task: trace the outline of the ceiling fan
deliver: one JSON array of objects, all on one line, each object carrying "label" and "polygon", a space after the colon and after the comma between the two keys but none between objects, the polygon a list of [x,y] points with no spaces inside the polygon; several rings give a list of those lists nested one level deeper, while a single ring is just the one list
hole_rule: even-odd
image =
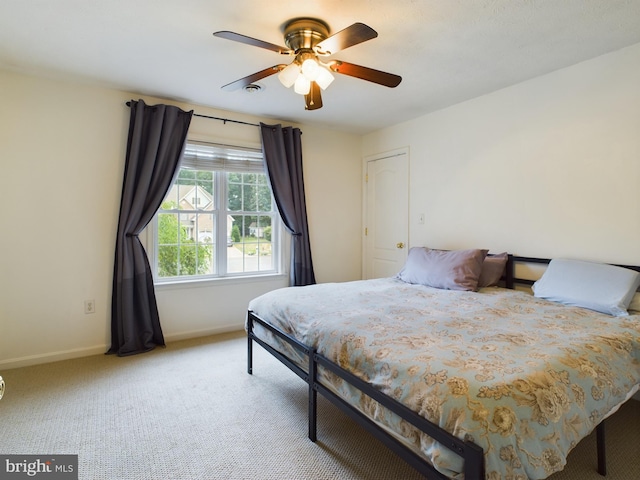
[{"label": "ceiling fan", "polygon": [[308,18],[299,18],[288,21],[284,28],[284,42],[288,48],[229,31],[213,32],[214,36],[266,49],[284,55],[294,56],[294,60],[289,65],[278,64],[220,87],[224,90],[231,91],[246,87],[264,78],[277,73],[280,81],[287,88],[294,86],[294,91],[305,96],[305,109],[314,110],[322,107],[321,91],[327,88],[334,78],[332,72],[354,77],[392,88],[397,86],[403,80],[400,76],[366,67],[334,59],[322,61],[327,57],[347,48],[377,37],[377,32],[363,23],[356,23],[330,36],[328,24],[320,20]]}]

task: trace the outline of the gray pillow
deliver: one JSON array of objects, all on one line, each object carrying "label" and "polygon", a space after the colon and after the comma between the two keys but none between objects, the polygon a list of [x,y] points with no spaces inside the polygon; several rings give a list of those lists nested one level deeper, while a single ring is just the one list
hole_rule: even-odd
[{"label": "gray pillow", "polygon": [[478,288],[488,287],[497,285],[504,273],[508,258],[508,253],[504,252],[499,254],[490,254],[485,257],[478,283]]},{"label": "gray pillow", "polygon": [[640,283],[640,273],[626,268],[597,263],[564,259],[552,259],[543,275],[532,287],[535,296],[573,306],[577,306],[616,316],[624,316],[629,315],[627,309]]},{"label": "gray pillow", "polygon": [[411,284],[420,284],[436,288],[455,290],[475,291],[478,287],[478,282],[488,250],[475,249],[447,251],[437,250],[421,247],[412,247],[409,252],[406,263],[396,278]]}]

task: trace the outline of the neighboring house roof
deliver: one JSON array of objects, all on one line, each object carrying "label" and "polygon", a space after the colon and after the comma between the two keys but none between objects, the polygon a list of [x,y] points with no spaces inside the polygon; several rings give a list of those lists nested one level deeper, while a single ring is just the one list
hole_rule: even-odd
[{"label": "neighboring house roof", "polygon": [[[200,186],[173,185],[165,198],[165,199],[176,203],[186,209],[196,209],[207,210],[212,205],[213,201],[212,195]],[[198,206],[194,205],[192,201],[194,198],[198,198],[202,200]]]},{"label": "neighboring house roof", "polygon": [[[206,210],[210,210],[213,203],[213,199],[212,195],[200,186],[177,185],[173,185],[165,197],[165,201],[170,201],[179,206],[185,210],[204,210],[207,214]],[[200,217],[198,224],[198,238],[203,238],[203,235],[208,235],[212,234],[213,228],[211,217],[206,215]],[[189,227],[195,227],[193,223],[197,214],[194,213],[187,216],[180,215],[182,224]],[[227,215],[227,234],[229,237],[235,219],[231,215]],[[193,197],[203,199],[197,208],[192,202]],[[255,221],[252,225],[255,225]]]}]

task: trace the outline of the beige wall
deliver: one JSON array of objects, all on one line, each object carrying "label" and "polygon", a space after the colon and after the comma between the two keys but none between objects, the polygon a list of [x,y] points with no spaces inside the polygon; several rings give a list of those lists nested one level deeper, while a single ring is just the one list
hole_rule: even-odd
[{"label": "beige wall", "polygon": [[[5,204],[0,210],[0,252],[0,369],[103,352],[109,344],[110,305],[114,244],[121,190],[128,124],[127,100],[141,98],[137,94],[71,83],[0,72],[0,186]],[[298,124],[303,132],[303,154],[312,246],[318,282],[356,280],[360,275],[360,227],[361,195],[358,187],[360,174],[360,137]],[[157,295],[163,329],[167,340],[242,328],[248,301],[256,295],[287,284],[285,276],[268,281],[212,283],[191,287],[159,287]],[[258,128],[194,118],[190,136],[233,144],[260,146]],[[175,103],[199,113],[253,122],[288,123]],[[84,299],[95,299],[96,313],[84,315]],[[162,100],[142,97],[151,104]],[[25,231],[25,223],[38,226]]]},{"label": "beige wall", "polygon": [[[454,106],[365,136],[363,140],[363,156],[407,146],[410,150],[410,242],[412,246],[429,246],[441,248],[462,248],[481,247],[528,256],[567,257],[635,264],[640,264],[640,67],[640,44],[633,46]],[[425,213],[425,225],[417,224],[419,213]]]},{"label": "beige wall", "polygon": [[[482,247],[534,256],[563,256],[626,263],[640,264],[640,107],[640,44],[615,52],[372,134],[360,137],[303,125],[304,168],[313,255],[318,282],[345,281],[361,278],[361,158],[408,145],[411,159],[410,213],[410,244],[447,248]],[[0,186],[5,204],[0,211],[0,251],[0,369],[101,352],[108,346],[114,236],[119,206],[128,121],[126,102],[137,94],[0,72]],[[248,300],[260,293],[287,284],[282,277],[274,281],[238,282],[157,288],[160,317],[167,340],[241,328]],[[191,136],[244,145],[259,145],[258,129],[194,118]],[[196,107],[196,112],[254,122],[282,122]],[[96,314],[84,315],[83,300],[95,298]],[[25,218],[31,219],[40,214],[39,228],[24,232]],[[425,225],[417,224],[418,214],[425,213]]]}]

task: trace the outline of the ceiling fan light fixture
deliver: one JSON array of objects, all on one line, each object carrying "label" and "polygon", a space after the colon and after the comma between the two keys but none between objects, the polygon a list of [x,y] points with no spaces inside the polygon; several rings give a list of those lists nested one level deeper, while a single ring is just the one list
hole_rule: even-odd
[{"label": "ceiling fan light fixture", "polygon": [[258,91],[252,84],[271,75],[278,74],[279,80],[286,88],[294,87],[295,93],[305,96],[305,107],[308,111],[322,108],[322,98],[321,91],[326,89],[334,80],[333,72],[392,88],[400,84],[402,77],[389,73],[335,59],[325,63],[320,59],[377,37],[377,32],[363,23],[355,23],[331,35],[327,24],[322,20],[311,18],[294,18],[284,25],[284,41],[288,48],[230,31],[222,31],[214,32],[214,36],[260,48],[284,55],[296,55],[291,65],[277,64],[222,86],[225,91],[233,91],[241,88],[253,92]]},{"label": "ceiling fan light fixture", "polygon": [[293,62],[286,67],[278,73],[278,78],[282,84],[282,85],[289,89],[296,81],[300,73],[300,69],[297,63]]},{"label": "ceiling fan light fixture", "polygon": [[294,85],[294,92],[301,95],[305,95],[309,94],[311,87],[311,81],[303,75],[301,73],[297,78]]}]

